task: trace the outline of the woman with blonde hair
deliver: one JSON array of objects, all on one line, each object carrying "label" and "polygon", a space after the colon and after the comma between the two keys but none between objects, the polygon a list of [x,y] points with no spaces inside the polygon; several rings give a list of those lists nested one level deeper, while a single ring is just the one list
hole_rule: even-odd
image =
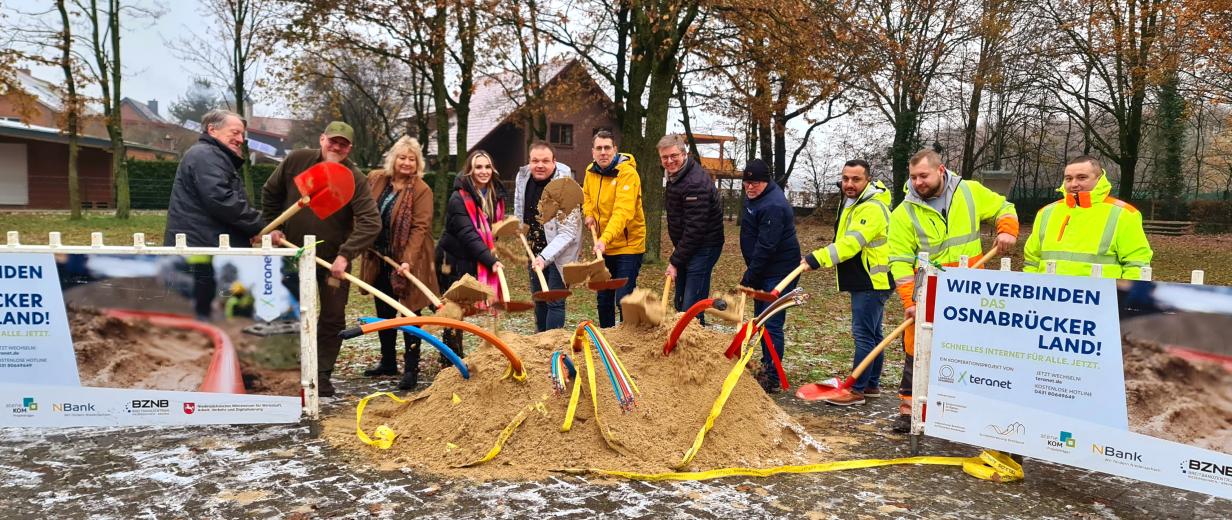
[{"label": "woman with blonde hair", "polygon": [[[382,227],[373,248],[364,254],[361,261],[361,278],[379,290],[391,294],[407,307],[417,312],[430,304],[427,296],[417,289],[402,273],[409,272],[435,292],[439,292],[433,261],[434,244],[431,233],[433,224],[433,192],[423,180],[425,161],[420,144],[416,139],[404,136],[397,141],[386,154],[383,168],[369,172],[367,179],[370,192],[380,211]],[[367,377],[398,375],[396,356],[397,331],[380,331],[381,359],[378,365],[364,372]],[[417,385],[420,356],[420,339],[404,332],[405,351],[404,355],[405,369],[398,388],[409,391]],[[379,299],[374,298],[377,317],[394,318],[397,311]],[[394,259],[400,265],[396,270],[382,259],[381,255]]]},{"label": "woman with blonde hair", "polygon": [[[467,273],[493,288],[498,301],[501,295],[496,271],[504,267],[494,255],[495,240],[492,234],[491,225],[505,217],[506,191],[494,167],[490,154],[482,150],[475,150],[467,158],[463,172],[457,176],[446,207],[444,229],[436,248],[436,264],[439,286],[447,288]],[[463,354],[461,331],[447,329],[444,340],[461,358]]]}]

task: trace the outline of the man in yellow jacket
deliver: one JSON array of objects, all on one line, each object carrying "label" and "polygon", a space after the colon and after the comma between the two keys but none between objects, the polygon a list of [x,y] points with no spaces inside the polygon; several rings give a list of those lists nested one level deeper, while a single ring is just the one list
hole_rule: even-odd
[{"label": "man in yellow jacket", "polygon": [[1059,190],[1064,198],[1043,208],[1036,214],[1031,235],[1024,244],[1025,272],[1044,273],[1047,261],[1055,261],[1057,275],[1091,276],[1092,266],[1100,264],[1102,277],[1140,280],[1142,267],[1149,267],[1153,254],[1143,229],[1142,216],[1134,206],[1110,196],[1111,186],[1099,161],[1091,156],[1080,156],[1070,161],[1064,170],[1063,182]]},{"label": "man in yellow jacket", "polygon": [[627,278],[629,283],[618,289],[597,292],[597,304],[600,326],[606,328],[615,325],[616,303],[635,288],[645,249],[646,228],[640,180],[633,155],[617,153],[614,135],[609,131],[601,130],[593,137],[592,154],[594,161],[587,167],[583,185],[585,224],[599,236],[594,245],[595,256],[602,256],[612,278]]},{"label": "man in yellow jacket", "polygon": [[[955,267],[961,256],[966,255],[969,263],[977,262],[983,251],[980,241],[979,226],[982,221],[994,221],[997,234],[995,242],[1002,254],[1007,254],[1016,243],[1019,225],[1015,208],[1005,197],[990,190],[979,183],[948,173],[939,155],[930,149],[915,154],[909,161],[909,181],[905,187],[906,197],[891,213],[889,240],[889,260],[891,272],[907,318],[915,318],[915,266],[918,252],[929,252],[929,261]],[[910,399],[913,379],[914,329],[909,327],[904,335],[906,358],[902,383],[900,387],[900,414],[893,425],[894,432],[905,433],[910,429]]]},{"label": "man in yellow jacket", "polygon": [[[845,199],[838,215],[834,242],[805,256],[800,262],[809,270],[835,266],[839,291],[851,292],[852,334],[855,344],[853,367],[858,366],[883,338],[882,325],[885,304],[891,292],[888,261],[888,231],[891,200],[890,191],[879,181],[872,181],[870,164],[862,159],[847,161],[842,170],[840,183]],[[830,404],[845,406],[864,404],[866,397],[878,397],[885,353],[881,353],[851,387],[838,397],[825,400]]]}]

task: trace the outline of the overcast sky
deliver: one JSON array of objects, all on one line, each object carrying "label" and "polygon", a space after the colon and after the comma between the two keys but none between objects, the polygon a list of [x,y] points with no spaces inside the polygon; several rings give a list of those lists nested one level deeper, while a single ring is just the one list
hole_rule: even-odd
[{"label": "overcast sky", "polygon": [[[206,72],[178,58],[169,49],[167,44],[188,36],[191,27],[202,27],[202,18],[198,11],[199,2],[195,0],[158,1],[142,0],[135,2],[124,2],[127,5],[157,6],[164,14],[155,20],[122,19],[121,49],[123,66],[122,95],[141,101],[159,100],[160,114],[167,117],[170,104],[183,95],[193,78]],[[22,20],[14,12],[37,12],[49,9],[47,0],[0,0],[0,6],[7,14],[6,24],[21,27]],[[62,73],[58,67],[34,67],[34,76],[55,83],[62,83]],[[276,109],[258,104],[255,110],[257,115],[274,115]],[[58,24],[58,16],[53,9],[51,18]]]}]

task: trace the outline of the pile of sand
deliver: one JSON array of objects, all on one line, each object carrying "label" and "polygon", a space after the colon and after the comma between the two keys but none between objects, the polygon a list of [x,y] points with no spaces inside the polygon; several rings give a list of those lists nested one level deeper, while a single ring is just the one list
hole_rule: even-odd
[{"label": "pile of sand", "polygon": [[1141,340],[1127,335],[1123,343],[1128,413],[1130,430],[1139,433],[1216,451],[1232,454],[1232,374],[1215,363],[1194,362],[1168,354],[1157,343]]},{"label": "pile of sand", "polygon": [[103,315],[91,308],[69,307],[70,328],[82,386],[118,388],[196,391],[202,383],[213,352],[213,344],[209,338],[196,332],[156,327],[140,321],[128,321]]},{"label": "pile of sand", "polygon": [[[431,472],[479,478],[540,478],[562,468],[594,468],[652,472],[671,471],[690,447],[733,363],[722,355],[731,337],[691,324],[670,357],[662,356],[664,331],[621,326],[604,332],[641,391],[631,412],[622,414],[602,364],[595,358],[600,417],[615,445],[609,448],[598,429],[585,384],[572,431],[560,432],[569,394],[555,396],[547,375],[549,357],[554,350],[566,351],[572,331],[555,330],[528,337],[503,333],[502,338],[521,356],[529,373],[524,383],[500,378],[509,363],[496,349],[485,345],[466,359],[471,368],[472,380],[463,380],[456,370],[444,370],[428,388],[403,405],[383,397],[372,400],[365,412],[363,427],[370,433],[383,422],[399,435],[389,451],[363,445],[356,437],[353,407],[325,421],[325,438],[383,469],[410,467]],[[740,380],[699,453],[687,469],[700,470],[736,466],[760,467],[817,462],[822,447],[763,392],[747,372]],[[529,406],[535,407],[493,461],[466,469],[459,466],[483,458],[512,418]],[[583,356],[570,354],[581,371]]]}]

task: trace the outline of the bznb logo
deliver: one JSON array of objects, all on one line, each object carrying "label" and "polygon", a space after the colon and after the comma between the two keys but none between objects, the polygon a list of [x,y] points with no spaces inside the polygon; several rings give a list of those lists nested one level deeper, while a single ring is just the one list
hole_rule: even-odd
[{"label": "bznb logo", "polygon": [[1232,465],[1219,464],[1195,459],[1190,459],[1182,463],[1182,473],[1197,472],[1228,477],[1232,477]]},{"label": "bznb logo", "polygon": [[163,399],[158,400],[131,400],[131,409],[164,409],[169,407],[169,400]]}]

